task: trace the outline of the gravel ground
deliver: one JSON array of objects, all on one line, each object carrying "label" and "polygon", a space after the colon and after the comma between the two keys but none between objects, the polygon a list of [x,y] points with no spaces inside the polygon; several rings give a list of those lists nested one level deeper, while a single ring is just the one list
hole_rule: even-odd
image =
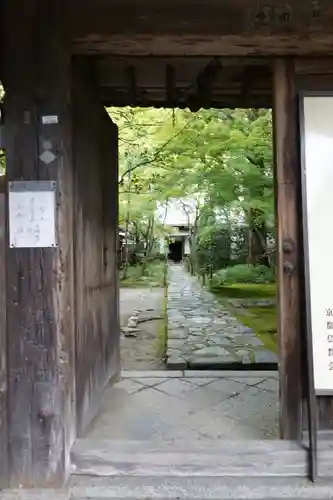
[{"label": "gravel ground", "polygon": [[[165,365],[158,356],[158,333],[163,326],[163,319],[139,322],[138,327],[137,337],[129,337],[121,336],[121,364],[122,370],[160,370],[165,369]],[[143,289],[139,288],[120,288],[120,321],[122,327],[126,326],[129,318],[135,309],[139,309],[141,318],[147,319],[162,316],[164,294],[164,290],[160,288]]]}]

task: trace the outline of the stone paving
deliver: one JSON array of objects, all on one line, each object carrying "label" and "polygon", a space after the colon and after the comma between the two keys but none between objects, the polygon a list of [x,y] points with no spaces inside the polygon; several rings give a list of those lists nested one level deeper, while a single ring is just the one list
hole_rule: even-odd
[{"label": "stone paving", "polygon": [[251,329],[243,325],[222,305],[217,301],[213,295],[202,287],[196,278],[189,275],[181,265],[171,265],[169,269],[168,301],[167,305],[168,325],[168,337],[167,366],[171,369],[179,369],[183,370],[187,368],[200,369],[207,367],[218,369],[233,369],[237,367],[244,369],[276,369],[278,360],[275,354],[267,350]]},{"label": "stone paving", "polygon": [[183,372],[176,371],[133,371],[123,372],[121,380],[106,391],[101,410],[84,437],[96,440],[104,439],[117,440],[138,440],[158,443],[167,442],[197,443],[222,439],[234,440],[271,439],[278,439],[278,381],[277,372],[243,372],[198,371],[192,370]]}]

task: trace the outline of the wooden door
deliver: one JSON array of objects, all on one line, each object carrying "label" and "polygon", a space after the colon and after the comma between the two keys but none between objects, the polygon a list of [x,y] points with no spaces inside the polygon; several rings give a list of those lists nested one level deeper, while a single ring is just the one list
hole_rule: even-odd
[{"label": "wooden door", "polygon": [[75,295],[76,351],[76,402],[78,435],[80,435],[99,410],[101,400],[106,384],[116,380],[119,372],[119,337],[117,257],[116,241],[118,209],[118,131],[105,110],[98,100],[98,94],[85,76],[87,68],[85,60],[76,60],[75,71],[73,101],[74,163],[74,241]]}]

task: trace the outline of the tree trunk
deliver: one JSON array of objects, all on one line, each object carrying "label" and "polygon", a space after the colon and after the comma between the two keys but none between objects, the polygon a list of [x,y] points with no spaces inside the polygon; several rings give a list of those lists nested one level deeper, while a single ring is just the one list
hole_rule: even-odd
[{"label": "tree trunk", "polygon": [[128,271],[129,261],[128,235],[130,220],[131,215],[130,211],[131,205],[130,206],[131,200],[131,172],[129,172],[129,181],[127,197],[127,210],[125,226],[125,238],[124,242],[125,260],[122,276],[123,279],[126,279]]},{"label": "tree trunk", "polygon": [[151,255],[152,250],[154,242],[154,232],[155,222],[154,215],[151,215],[149,218],[148,226],[146,234],[145,243],[144,261],[143,262],[141,271],[142,275],[143,275],[147,267],[148,261]]},{"label": "tree trunk", "polygon": [[267,232],[266,225],[262,217],[262,213],[258,210],[250,209],[249,214],[249,230],[248,253],[248,258],[247,260],[248,264],[256,265],[260,264],[269,267],[269,261],[267,253]]}]

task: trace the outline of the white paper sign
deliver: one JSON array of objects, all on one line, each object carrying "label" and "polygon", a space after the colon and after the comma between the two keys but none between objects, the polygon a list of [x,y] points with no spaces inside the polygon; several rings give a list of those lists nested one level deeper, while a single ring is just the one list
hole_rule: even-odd
[{"label": "white paper sign", "polygon": [[9,190],[9,239],[10,247],[21,248],[35,248],[52,247],[56,246],[55,209],[55,192],[53,188],[49,190],[45,189],[38,191],[37,182],[33,183],[34,190],[29,190],[29,183],[24,183],[27,190],[14,189],[16,183],[12,183],[13,190]]},{"label": "white paper sign", "polygon": [[316,394],[328,394],[333,393],[333,96],[303,96],[303,117],[304,123],[302,132],[303,136],[303,191],[305,198],[307,217],[306,227],[307,231],[308,289],[311,322],[314,370],[314,385]]},{"label": "white paper sign", "polygon": [[57,124],[58,122],[58,116],[56,115],[45,115],[47,116],[42,116],[42,123],[45,124],[49,124],[47,125],[53,124]]}]

